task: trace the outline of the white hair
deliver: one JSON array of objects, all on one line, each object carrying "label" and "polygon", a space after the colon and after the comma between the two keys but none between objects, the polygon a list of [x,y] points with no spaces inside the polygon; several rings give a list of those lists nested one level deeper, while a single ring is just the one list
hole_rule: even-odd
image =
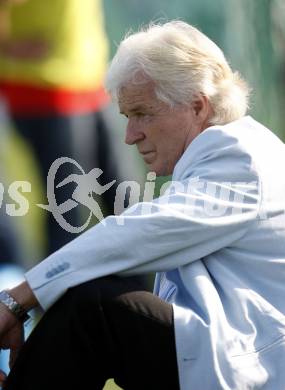
[{"label": "white hair", "polygon": [[246,83],[237,72],[233,72],[219,47],[196,28],[182,21],[172,21],[164,24],[152,24],[138,32],[128,36],[121,42],[108,70],[106,78],[106,88],[114,98],[117,98],[121,88],[129,82],[136,83],[142,82],[142,78],[137,76],[143,74],[146,79],[152,79],[155,83],[155,91],[157,98],[171,105],[190,103],[196,96],[203,95],[208,98],[212,107],[214,114],[210,120],[210,124],[224,124],[240,118],[245,115],[248,105],[249,88]]}]

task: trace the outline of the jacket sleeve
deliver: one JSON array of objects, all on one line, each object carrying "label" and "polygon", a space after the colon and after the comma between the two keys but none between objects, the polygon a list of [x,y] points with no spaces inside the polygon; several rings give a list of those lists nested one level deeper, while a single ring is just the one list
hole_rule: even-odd
[{"label": "jacket sleeve", "polygon": [[93,279],[112,274],[129,275],[170,270],[197,260],[234,243],[241,238],[257,219],[260,201],[260,185],[255,168],[248,153],[243,150],[235,138],[221,132],[202,135],[191,144],[179,162],[173,178],[178,180],[173,181],[166,193],[151,202],[142,202],[131,207],[120,216],[111,216],[82,234],[27,272],[25,276],[44,310],[49,307],[71,287]]}]

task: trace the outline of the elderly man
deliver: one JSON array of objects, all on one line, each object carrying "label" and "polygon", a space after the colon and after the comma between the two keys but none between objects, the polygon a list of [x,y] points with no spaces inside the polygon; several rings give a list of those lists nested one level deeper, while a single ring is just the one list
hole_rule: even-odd
[{"label": "elderly man", "polygon": [[[88,388],[101,389],[108,378],[112,376],[123,389],[159,390],[267,389],[283,390],[285,381],[285,282],[285,182],[283,171],[285,156],[283,143],[267,129],[246,115],[248,88],[236,72],[232,71],[219,48],[198,30],[184,22],[170,22],[162,25],[153,25],[128,37],[121,43],[109,69],[106,86],[118,102],[121,113],[127,117],[126,143],[137,147],[149,169],[159,175],[173,174],[173,182],[166,193],[153,201],[139,203],[131,207],[118,217],[109,217],[46,259],[26,274],[26,282],[0,296],[0,348],[11,348],[12,369],[5,386],[7,390],[71,389]],[[27,310],[39,304],[47,312],[22,348],[22,325]],[[130,276],[157,271],[153,294],[142,290]]]}]

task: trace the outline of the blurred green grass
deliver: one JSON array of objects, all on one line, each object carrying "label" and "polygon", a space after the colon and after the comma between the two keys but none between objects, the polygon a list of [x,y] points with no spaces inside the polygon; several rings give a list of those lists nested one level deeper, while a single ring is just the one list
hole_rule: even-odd
[{"label": "blurred green grass", "polygon": [[[27,181],[31,183],[31,192],[23,194],[29,203],[29,208],[28,212],[25,216],[17,217],[12,217],[12,222],[18,232],[18,236],[25,256],[31,259],[24,263],[25,269],[35,264],[36,260],[41,259],[41,254],[44,253],[44,249],[46,244],[45,239],[45,228],[46,212],[35,205],[44,199],[43,187],[40,180],[39,173],[37,169],[37,165],[29,145],[24,142],[21,137],[16,134],[13,129],[9,129],[7,139],[4,146],[1,150],[1,162],[3,167],[5,180],[5,195],[7,196],[8,186],[15,181]],[[10,201],[9,196],[6,200]]]},{"label": "blurred green grass", "polygon": [[111,379],[107,381],[105,386],[103,390],[120,390],[121,388],[116,385],[112,379]]}]

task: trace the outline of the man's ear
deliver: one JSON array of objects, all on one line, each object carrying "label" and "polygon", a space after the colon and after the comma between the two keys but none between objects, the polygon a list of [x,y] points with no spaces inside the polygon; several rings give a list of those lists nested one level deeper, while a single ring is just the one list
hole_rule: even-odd
[{"label": "man's ear", "polygon": [[192,102],[192,107],[196,116],[202,115],[203,117],[204,112],[207,112],[209,103],[208,98],[203,95],[199,95],[194,98]]},{"label": "man's ear", "polygon": [[213,114],[213,111],[210,103],[208,98],[206,96],[202,95],[197,95],[193,100],[191,104],[192,106],[193,111],[196,117],[198,123],[200,123],[202,127],[207,127],[209,122],[209,120]]}]

